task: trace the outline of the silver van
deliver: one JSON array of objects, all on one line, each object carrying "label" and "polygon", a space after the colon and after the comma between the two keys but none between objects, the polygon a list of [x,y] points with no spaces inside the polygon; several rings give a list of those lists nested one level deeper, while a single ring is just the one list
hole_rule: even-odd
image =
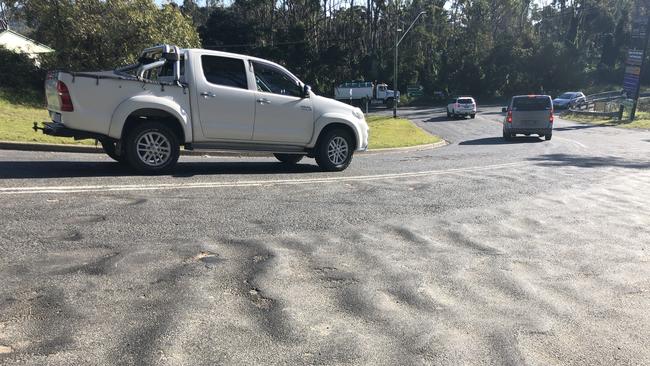
[{"label": "silver van", "polygon": [[550,96],[546,95],[527,95],[523,96],[514,96],[507,108],[503,108],[501,111],[507,113],[503,125],[503,138],[507,140],[511,139],[517,134],[522,134],[526,135],[535,134],[545,138],[545,140],[551,140],[553,124],[554,120],[552,100]]}]

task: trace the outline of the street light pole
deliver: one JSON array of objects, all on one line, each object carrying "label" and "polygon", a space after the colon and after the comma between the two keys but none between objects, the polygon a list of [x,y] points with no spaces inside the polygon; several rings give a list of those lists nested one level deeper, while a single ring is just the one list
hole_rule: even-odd
[{"label": "street light pole", "polygon": [[399,38],[399,19],[396,25],[395,34],[395,49],[394,72],[393,84],[394,90],[393,97],[393,118],[397,118],[397,106],[398,102],[397,93],[398,89],[397,85],[398,63],[398,49],[399,45],[406,35],[411,29],[420,16],[421,16],[427,13],[424,11],[421,11],[415,18],[407,29],[403,34],[401,38]]}]

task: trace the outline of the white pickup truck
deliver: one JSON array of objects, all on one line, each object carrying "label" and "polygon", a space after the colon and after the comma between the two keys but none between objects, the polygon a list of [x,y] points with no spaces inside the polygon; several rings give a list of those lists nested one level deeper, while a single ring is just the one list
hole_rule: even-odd
[{"label": "white pickup truck", "polygon": [[366,150],[368,143],[368,126],[361,110],[334,100],[315,95],[310,88],[283,67],[267,60],[236,54],[199,49],[183,49],[170,45],[161,45],[144,50],[137,63],[113,71],[87,73],[58,71],[49,73],[45,86],[48,109],[52,121],[33,126],[49,135],[72,137],[76,139],[98,139],[109,156],[120,162],[126,162],[140,172],[149,173],[167,172],[173,168],[179,157],[181,144],[186,149],[242,150],[273,153],[282,163],[297,164],[304,156],[313,157],[321,168],[327,171],[342,171],[350,164],[354,151]]}]

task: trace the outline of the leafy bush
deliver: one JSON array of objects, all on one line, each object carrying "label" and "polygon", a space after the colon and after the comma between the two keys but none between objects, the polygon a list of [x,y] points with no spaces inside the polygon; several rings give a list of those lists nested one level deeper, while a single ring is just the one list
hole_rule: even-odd
[{"label": "leafy bush", "polygon": [[34,89],[42,88],[45,76],[45,72],[34,64],[34,61],[25,55],[17,53],[0,46],[0,87],[13,90]]}]

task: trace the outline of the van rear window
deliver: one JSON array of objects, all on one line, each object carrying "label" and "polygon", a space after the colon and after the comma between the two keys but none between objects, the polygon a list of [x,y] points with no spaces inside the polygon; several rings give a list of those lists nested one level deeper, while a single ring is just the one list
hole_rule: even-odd
[{"label": "van rear window", "polygon": [[513,101],[513,110],[518,111],[526,111],[551,110],[551,103],[550,98],[541,96],[537,97],[527,97],[515,98]]}]

